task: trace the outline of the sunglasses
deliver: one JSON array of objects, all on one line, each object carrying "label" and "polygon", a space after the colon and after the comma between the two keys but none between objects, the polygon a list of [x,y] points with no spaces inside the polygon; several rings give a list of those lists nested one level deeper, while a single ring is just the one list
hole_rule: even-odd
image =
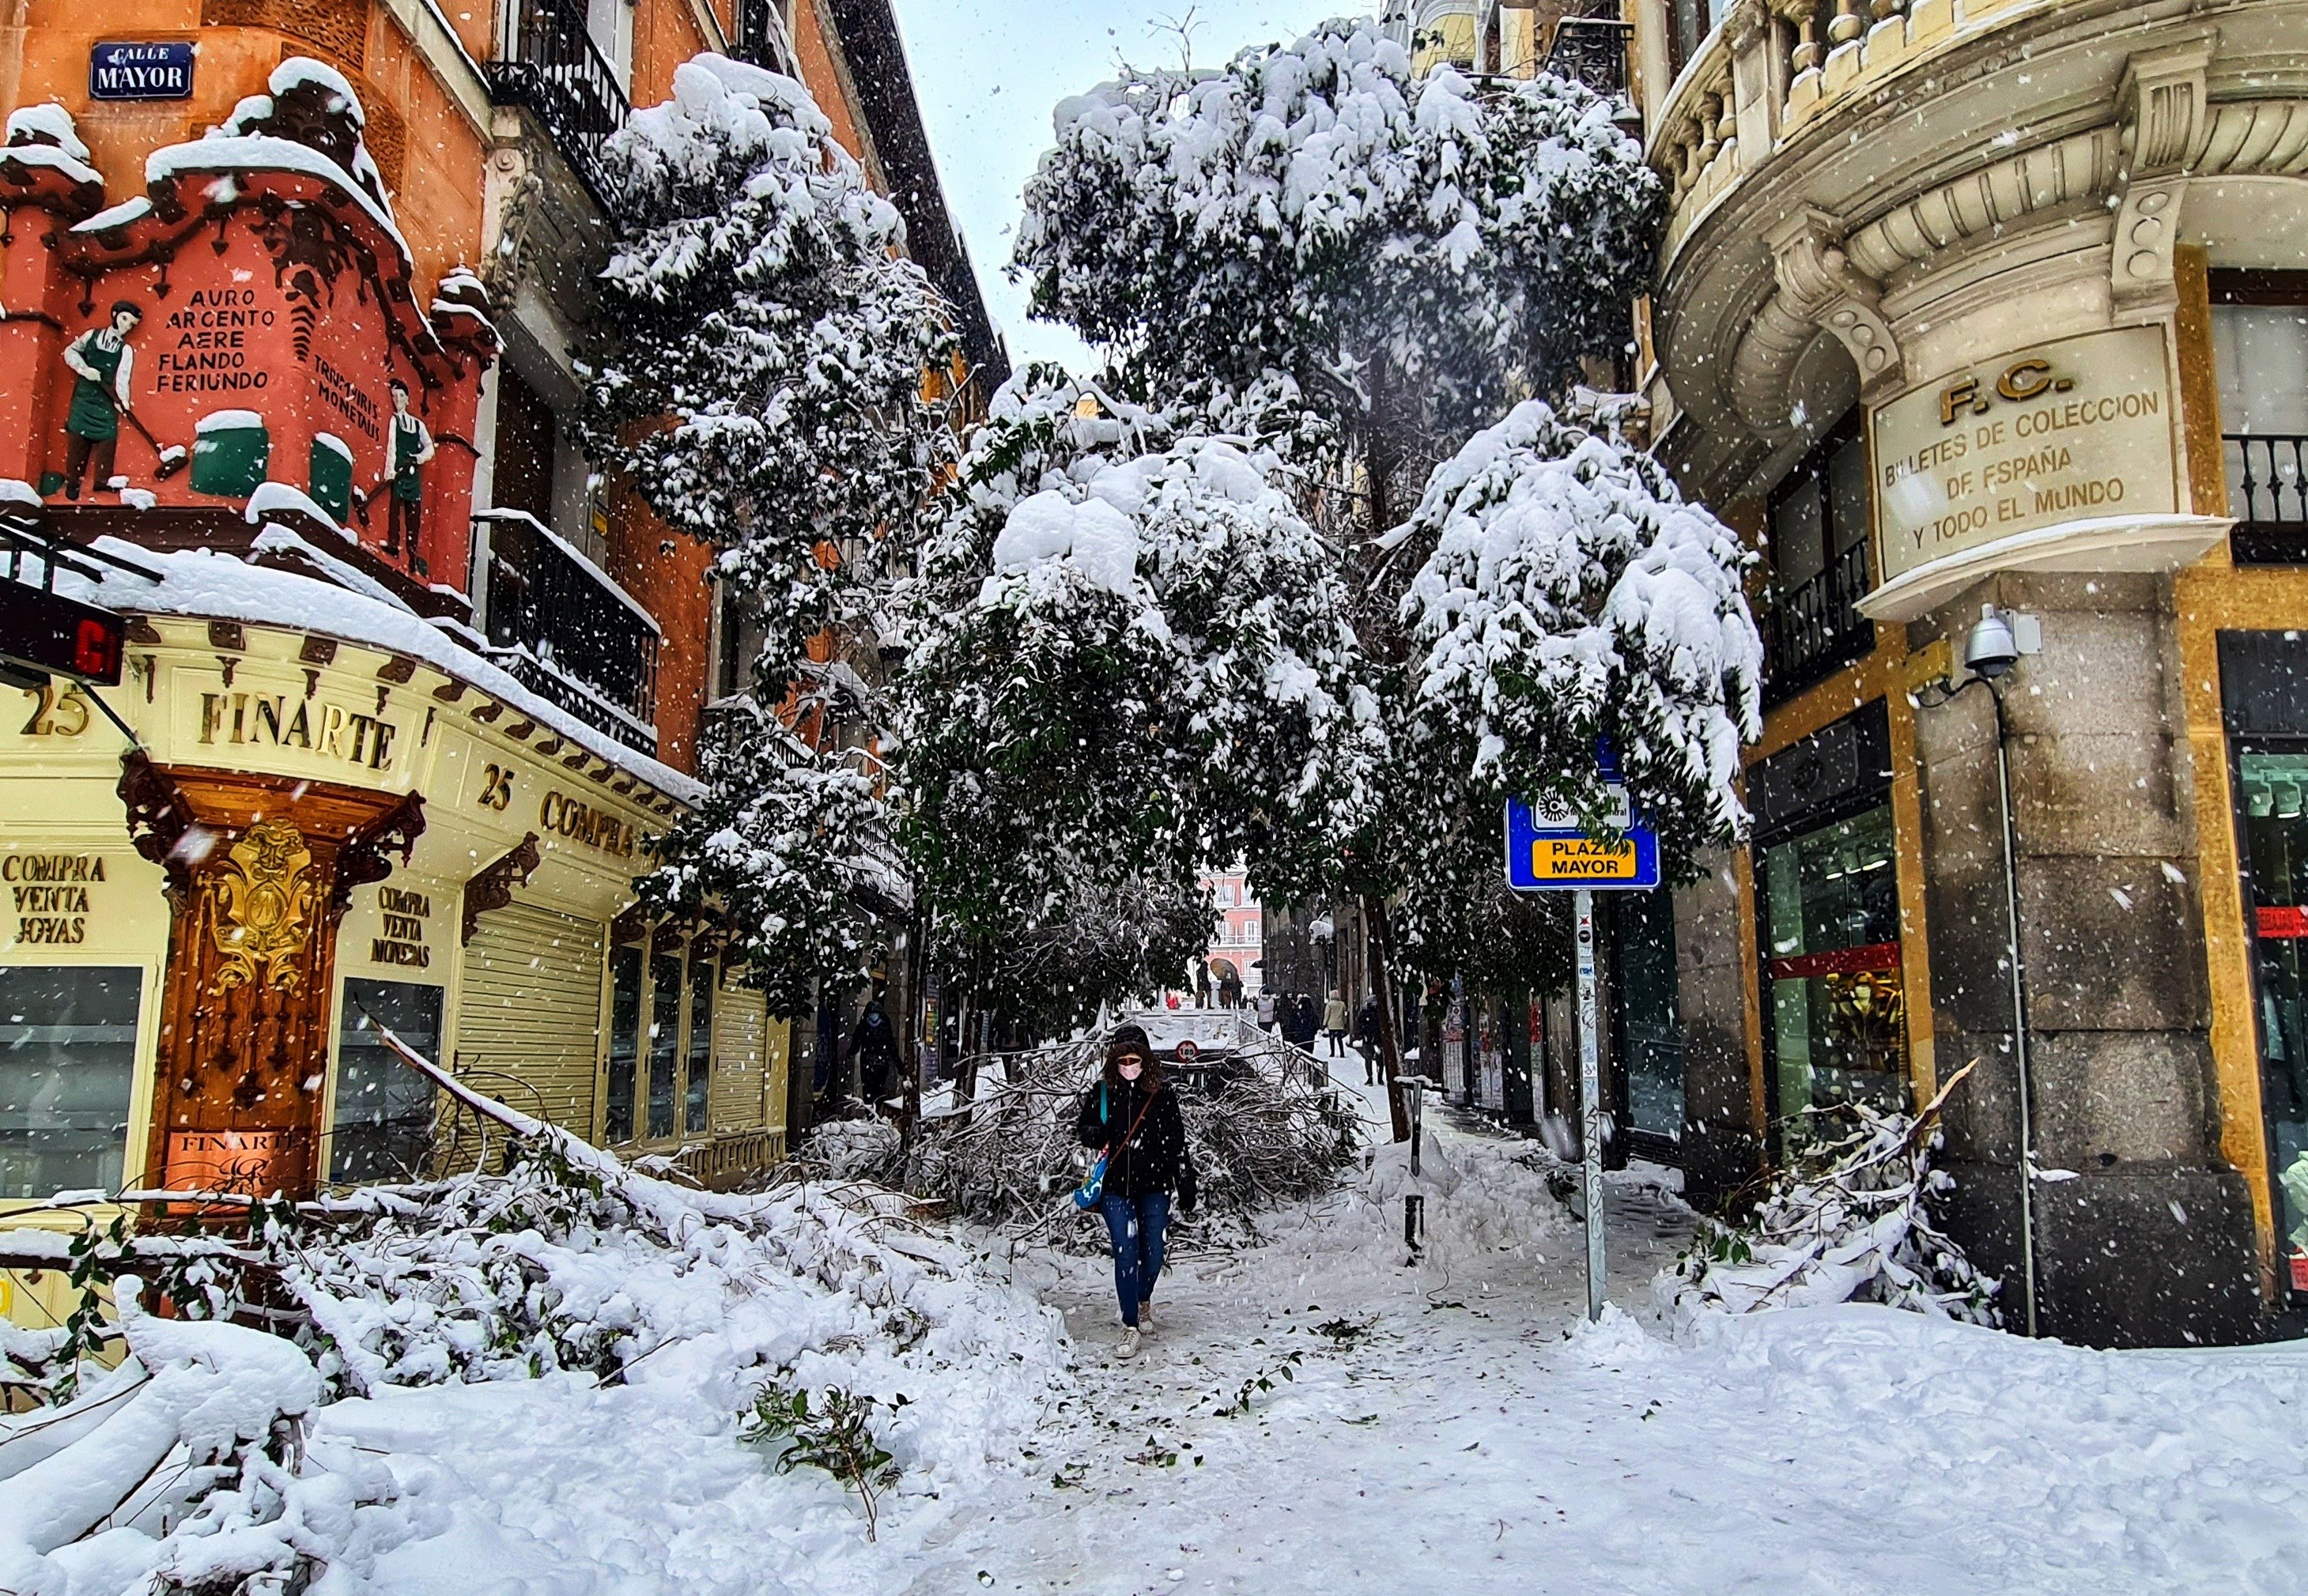
[{"label": "sunglasses", "polygon": [[1127,1070],[1134,1068],[1142,1068],[1145,1061],[1141,1057],[1135,1055],[1125,1055],[1116,1060],[1117,1070]]}]

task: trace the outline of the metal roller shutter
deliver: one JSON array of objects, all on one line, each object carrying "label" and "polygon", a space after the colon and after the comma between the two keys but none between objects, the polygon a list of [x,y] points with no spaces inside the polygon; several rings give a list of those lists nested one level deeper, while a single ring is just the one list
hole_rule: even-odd
[{"label": "metal roller shutter", "polygon": [[585,1137],[594,1134],[606,934],[601,924],[516,903],[485,915],[464,955],[463,985],[454,1046],[458,1068],[474,1077],[475,1086]]},{"label": "metal roller shutter", "polygon": [[710,1124],[715,1132],[764,1126],[765,1071],[769,1063],[765,1041],[765,1010],[762,994],[740,985],[734,973],[726,972],[713,1004],[713,1074]]}]

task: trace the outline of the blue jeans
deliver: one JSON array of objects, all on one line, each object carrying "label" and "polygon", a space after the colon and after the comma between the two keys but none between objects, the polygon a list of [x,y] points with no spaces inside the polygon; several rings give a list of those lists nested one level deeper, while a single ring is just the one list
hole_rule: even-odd
[{"label": "blue jeans", "polygon": [[1164,1265],[1163,1239],[1171,1201],[1168,1193],[1151,1192],[1134,1197],[1108,1194],[1100,1202],[1112,1242],[1117,1294],[1124,1325],[1137,1326],[1139,1303],[1150,1300],[1154,1284]]}]

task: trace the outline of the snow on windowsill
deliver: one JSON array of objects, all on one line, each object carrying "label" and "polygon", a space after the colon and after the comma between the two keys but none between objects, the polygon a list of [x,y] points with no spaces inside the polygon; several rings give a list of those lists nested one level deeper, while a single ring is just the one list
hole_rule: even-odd
[{"label": "snow on windowsill", "polygon": [[293,514],[307,518],[332,529],[349,542],[357,543],[357,536],[305,493],[286,483],[269,481],[260,484],[250,495],[242,515],[249,524],[257,524],[276,514]]},{"label": "snow on windowsill", "polygon": [[0,150],[0,155],[28,166],[45,167],[60,172],[76,183],[103,186],[102,176],[85,161],[59,148],[42,144],[12,144]]},{"label": "snow on windowsill", "polygon": [[149,199],[140,195],[126,200],[100,211],[73,227],[72,232],[91,235],[126,226],[152,212],[153,208]]}]

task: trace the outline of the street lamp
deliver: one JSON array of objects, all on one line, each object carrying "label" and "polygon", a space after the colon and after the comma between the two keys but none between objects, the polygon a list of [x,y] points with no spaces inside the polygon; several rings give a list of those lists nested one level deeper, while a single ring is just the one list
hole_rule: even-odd
[{"label": "street lamp", "polygon": [[2016,834],[2009,759],[2009,729],[2001,682],[2022,656],[2041,651],[2041,622],[2034,615],[2001,610],[1986,603],[1965,640],[1961,679],[1942,679],[1937,698],[1916,697],[1918,706],[1934,708],[1949,703],[1975,684],[1986,686],[1994,709],[2013,1041],[2019,1111],[2020,1218],[2023,1259],[2023,1304],[2027,1335],[2037,1335],[2037,1287],[2034,1237],[2031,1068],[2028,1037],[2028,1012],[2016,880]]}]

